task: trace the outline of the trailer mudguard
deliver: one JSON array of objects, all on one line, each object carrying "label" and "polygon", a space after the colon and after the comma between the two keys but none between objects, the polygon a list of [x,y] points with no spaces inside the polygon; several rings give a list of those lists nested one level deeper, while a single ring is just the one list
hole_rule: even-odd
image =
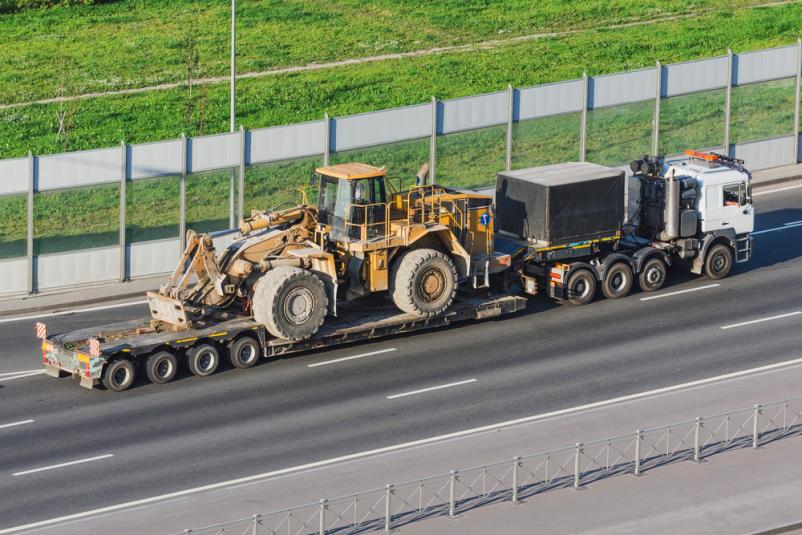
[{"label": "trailer mudguard", "polygon": [[653,247],[646,247],[639,250],[634,254],[632,258],[634,265],[634,270],[636,274],[640,273],[643,265],[650,257],[657,256],[665,262],[668,267],[672,264],[670,255],[664,251]]},{"label": "trailer mudguard", "polygon": [[634,271],[636,266],[633,266],[633,259],[625,254],[619,253],[613,253],[604,258],[602,262],[594,267],[599,281],[604,281],[608,271],[612,265],[618,262],[623,262],[630,266]]},{"label": "trailer mudguard", "polygon": [[705,259],[708,251],[713,244],[721,242],[727,244],[736,251],[736,235],[733,228],[727,228],[713,231],[705,235],[701,242],[698,254],[694,259],[690,271],[695,274],[702,274]]}]

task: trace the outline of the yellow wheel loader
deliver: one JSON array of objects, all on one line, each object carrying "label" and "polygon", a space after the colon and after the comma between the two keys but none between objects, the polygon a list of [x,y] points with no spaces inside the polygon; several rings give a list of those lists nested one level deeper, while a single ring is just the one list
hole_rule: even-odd
[{"label": "yellow wheel loader", "polygon": [[[318,192],[316,205],[308,202],[304,193],[304,204],[280,211],[256,211],[240,225],[238,238],[221,252],[215,252],[212,237],[188,231],[187,246],[173,275],[158,293],[149,293],[153,321],[178,329],[191,327],[192,322],[222,311],[250,314],[275,337],[300,341],[315,334],[328,316],[337,316],[337,302],[386,291],[400,310],[422,317],[434,317],[446,311],[453,302],[459,285],[470,281],[473,287],[488,287],[490,274],[507,268],[494,263],[492,197],[476,193],[455,191],[432,185],[417,185],[405,190],[393,190],[385,169],[359,163],[320,167],[315,172]],[[418,184],[424,182],[429,169],[425,164],[418,173]]]}]

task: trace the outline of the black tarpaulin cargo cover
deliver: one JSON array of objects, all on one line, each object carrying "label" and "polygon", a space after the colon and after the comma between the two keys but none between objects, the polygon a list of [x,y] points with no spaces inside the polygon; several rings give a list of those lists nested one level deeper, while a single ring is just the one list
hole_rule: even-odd
[{"label": "black tarpaulin cargo cover", "polygon": [[613,235],[620,230],[624,217],[624,198],[625,176],[623,171],[591,163],[570,162],[546,166],[498,173],[496,187],[496,220],[497,230],[525,240],[532,241],[546,247]]}]

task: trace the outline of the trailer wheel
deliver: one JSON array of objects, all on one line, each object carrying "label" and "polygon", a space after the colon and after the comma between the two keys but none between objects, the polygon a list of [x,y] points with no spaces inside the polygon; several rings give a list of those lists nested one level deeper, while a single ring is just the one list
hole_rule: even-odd
[{"label": "trailer wheel", "polygon": [[642,291],[647,292],[652,292],[660,289],[666,280],[667,270],[666,264],[660,258],[654,257],[645,262],[639,275],[639,286]]},{"label": "trailer wheel", "polygon": [[293,340],[302,340],[310,337],[316,333],[322,324],[328,311],[328,300],[324,284],[319,277],[310,271],[298,267],[282,266],[269,271],[254,285],[253,310],[256,321],[265,326],[272,335],[278,338]]},{"label": "trailer wheel", "polygon": [[135,368],[133,364],[130,360],[123,358],[119,358],[112,361],[107,364],[102,377],[102,384],[109,390],[116,392],[124,391],[132,385],[135,379]]},{"label": "trailer wheel", "polygon": [[596,279],[592,273],[586,269],[578,269],[569,276],[567,283],[568,297],[567,302],[572,305],[578,306],[590,303],[594,297],[596,290]]},{"label": "trailer wheel", "polygon": [[232,365],[237,368],[244,369],[249,368],[256,364],[261,354],[259,341],[249,336],[243,336],[228,344],[228,351],[229,359]]},{"label": "trailer wheel", "polygon": [[423,248],[406,251],[394,263],[390,276],[390,293],[394,302],[399,309],[405,312],[425,317],[433,317],[445,311],[454,301],[457,285],[457,272],[453,260],[443,253],[433,249]]},{"label": "trailer wheel", "polygon": [[629,294],[632,288],[633,280],[633,271],[625,262],[618,262],[609,268],[602,283],[602,291],[606,298],[613,299],[624,297]]},{"label": "trailer wheel", "polygon": [[172,381],[176,376],[178,368],[178,361],[176,356],[170,352],[166,351],[161,351],[149,356],[146,362],[146,373],[148,378],[152,383],[163,384]]},{"label": "trailer wheel", "polygon": [[726,277],[731,271],[733,264],[733,256],[732,249],[727,245],[719,243],[713,246],[707,254],[705,261],[705,274],[710,278],[716,280]]},{"label": "trailer wheel", "polygon": [[194,375],[203,377],[211,375],[217,370],[219,363],[219,351],[214,345],[206,343],[191,347],[187,352],[187,361],[190,372]]}]

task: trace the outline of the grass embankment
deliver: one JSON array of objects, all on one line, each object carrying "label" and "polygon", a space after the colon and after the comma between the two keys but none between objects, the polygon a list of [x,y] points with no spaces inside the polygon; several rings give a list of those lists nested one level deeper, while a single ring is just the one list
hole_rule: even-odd
[{"label": "grass embankment", "polygon": [[[338,115],[426,101],[432,93],[443,99],[502,88],[509,82],[521,86],[577,77],[584,69],[594,75],[651,65],[656,58],[669,63],[722,53],[729,45],[738,51],[792,43],[802,22],[802,5],[789,6],[686,19],[628,31],[590,31],[560,38],[516,44],[497,49],[390,61],[239,82],[240,119],[248,128],[319,118],[324,111]],[[121,139],[134,142],[177,136],[181,129],[185,88],[130,96],[96,99],[79,103],[70,137],[77,148],[113,145]],[[38,253],[117,242],[117,189],[112,186],[37,195],[35,210]],[[504,127],[439,137],[437,180],[448,185],[471,186],[490,183],[504,161]],[[642,103],[590,111],[588,125],[588,159],[605,163],[621,162],[650,150],[652,103]],[[723,133],[723,91],[714,91],[703,94],[666,99],[661,110],[661,136],[664,152],[719,144]],[[739,141],[789,134],[793,128],[793,84],[772,82],[734,90],[732,140]],[[575,158],[579,130],[577,114],[519,123],[514,131],[514,163],[516,168]],[[128,231],[131,239],[148,239],[177,234],[177,182],[174,178],[128,184]],[[247,172],[246,209],[267,207],[292,195],[294,188],[306,181],[315,160],[255,167]],[[0,113],[0,142],[21,155],[28,140],[37,152],[45,152],[53,137],[45,126],[54,117],[57,106],[35,106]],[[188,179],[188,220],[191,226],[223,225],[228,217],[228,175],[226,171]],[[408,177],[428,156],[428,140],[333,155],[332,160],[357,159],[387,166]],[[0,198],[0,256],[17,256],[25,239],[24,198]],[[208,87],[207,128],[213,132],[227,129],[227,87],[223,84]]]}]

